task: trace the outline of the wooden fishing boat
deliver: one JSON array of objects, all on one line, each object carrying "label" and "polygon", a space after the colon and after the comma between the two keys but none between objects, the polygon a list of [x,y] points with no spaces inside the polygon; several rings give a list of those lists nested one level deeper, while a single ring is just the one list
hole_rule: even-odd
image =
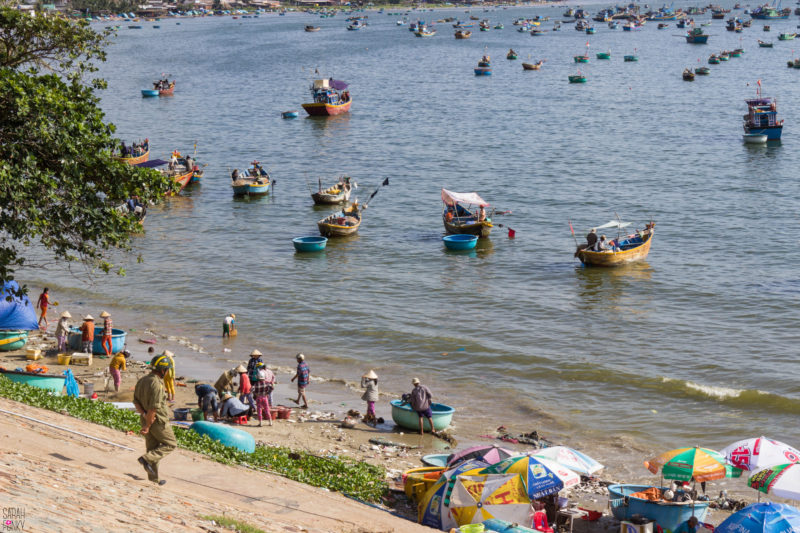
[{"label": "wooden fishing boat", "polygon": [[730,58],[730,56],[728,52],[726,51],[722,51],[718,56],[719,60],[722,61],[728,61]]},{"label": "wooden fishing boat", "polygon": [[159,91],[156,89],[143,89],[142,88],[141,93],[143,97],[155,97],[159,96]]},{"label": "wooden fishing boat", "polygon": [[589,56],[587,55],[581,55],[577,56],[573,57],[575,63],[588,63],[589,61]]},{"label": "wooden fishing boat", "polygon": [[159,93],[159,96],[170,96],[174,95],[175,83],[174,81],[170,83],[168,87],[164,88],[160,88],[158,89]]},{"label": "wooden fishing boat", "polygon": [[758,41],[759,47],[764,48],[773,48],[773,43],[771,42],[766,42],[759,40]]},{"label": "wooden fishing boat", "polygon": [[353,187],[349,176],[344,175],[339,177],[338,182],[334,185],[323,190],[321,180],[319,182],[319,187],[318,192],[311,194],[313,200],[316,205],[335,205],[349,201]]},{"label": "wooden fishing boat", "polygon": [[474,74],[477,76],[488,76],[492,74],[490,56],[484,55],[480,61],[479,60],[478,66],[474,70]]},{"label": "wooden fishing boat", "polygon": [[702,66],[704,67],[698,67],[694,69],[694,73],[697,75],[709,75],[710,73],[710,68],[706,67]]},{"label": "wooden fishing boat", "polygon": [[595,28],[590,26],[591,27],[587,27],[585,31],[586,31],[587,34],[594,34],[596,33],[596,29]]},{"label": "wooden fishing boat", "polygon": [[735,58],[741,57],[743,53],[743,49],[736,49],[730,52],[730,54],[731,57],[737,57]]},{"label": "wooden fishing boat", "polygon": [[720,64],[721,59],[717,55],[713,54],[709,57],[708,62],[710,64]]},{"label": "wooden fishing boat", "polygon": [[196,170],[194,164],[189,165],[185,157],[181,157],[179,153],[175,152],[176,158],[176,163],[170,168],[165,169],[161,168],[170,164],[165,160],[157,159],[136,164],[135,166],[148,168],[152,168],[173,179],[178,185],[178,189],[170,194],[173,195],[180,192],[191,182]]},{"label": "wooden fishing boat", "polygon": [[243,173],[237,175],[237,179],[233,180],[231,185],[235,196],[255,196],[268,194],[271,184],[271,177],[258,161],[252,161],[253,167],[244,171]]},{"label": "wooden fishing boat", "polygon": [[[459,193],[442,189],[441,195],[444,206],[442,217],[446,232],[450,234],[459,234],[476,235],[481,238],[485,238],[489,236],[493,227],[490,217],[485,215],[485,207],[490,206],[476,193]],[[483,216],[474,212],[476,209],[484,212]]]},{"label": "wooden fishing boat", "polygon": [[318,79],[313,82],[311,89],[313,100],[311,103],[303,103],[302,106],[310,116],[331,116],[349,112],[352,101],[349,94],[347,83],[339,80],[329,79]]},{"label": "wooden fishing boat", "polygon": [[688,32],[685,37],[687,43],[694,44],[706,44],[710,35],[704,33],[702,28],[694,28]]},{"label": "wooden fishing boat", "polygon": [[342,237],[355,234],[360,226],[362,220],[359,206],[357,203],[353,203],[341,211],[332,214],[324,218],[318,222],[318,228],[322,236],[329,237]]},{"label": "wooden fishing boat", "polygon": [[535,63],[529,63],[523,62],[522,64],[523,70],[540,70],[545,60],[541,60]]},{"label": "wooden fishing boat", "polygon": [[541,36],[545,34],[547,30],[535,29],[534,29],[530,31],[530,35],[535,37],[536,36]]},{"label": "wooden fishing boat", "polygon": [[659,23],[657,27],[660,31],[660,29],[664,29],[669,27],[669,24],[665,23]]},{"label": "wooden fishing boat", "polygon": [[771,28],[770,27],[769,25],[764,25],[763,27],[763,31],[765,32],[769,32]]},{"label": "wooden fishing boat", "polygon": [[471,37],[473,32],[461,30],[457,30],[454,35],[456,40],[457,39],[467,39]]},{"label": "wooden fishing boat", "polygon": [[518,59],[518,54],[512,49],[510,49],[506,56],[507,60],[514,60]]},{"label": "wooden fishing boat", "polygon": [[[591,266],[611,267],[643,260],[648,256],[654,233],[654,223],[650,221],[643,230],[623,237],[619,235],[616,240],[610,241],[611,249],[604,251],[589,251],[585,243],[578,246],[575,255],[584,265]],[[630,222],[612,221],[596,228],[598,229],[617,227],[619,231],[624,228],[630,226]]]},{"label": "wooden fishing boat", "polygon": [[146,162],[148,161],[150,153],[149,144],[147,144],[145,153],[135,156],[115,157],[113,158],[119,161],[131,165],[135,165]]},{"label": "wooden fishing boat", "polygon": [[435,28],[431,27],[420,21],[418,24],[417,31],[414,33],[416,37],[430,37],[435,36],[436,32]]},{"label": "wooden fishing boat", "polygon": [[304,29],[305,32],[316,32],[320,31],[321,27],[310,25],[306,25]]},{"label": "wooden fishing boat", "polygon": [[695,77],[695,75],[690,69],[686,68],[682,73],[682,77],[684,81],[694,81]]},{"label": "wooden fishing boat", "polygon": [[634,62],[638,61],[638,56],[636,55],[625,55],[624,58],[624,62]]},{"label": "wooden fishing boat", "polygon": [[772,97],[763,97],[761,93],[761,83],[759,79],[757,86],[757,93],[756,98],[745,100],[748,107],[748,114],[743,116],[744,122],[743,126],[746,134],[762,134],[767,135],[769,140],[779,140],[782,134],[783,120],[777,119],[777,101]]},{"label": "wooden fishing boat", "polygon": [[783,33],[779,34],[778,39],[782,41],[790,40],[794,40],[797,34],[795,33]]},{"label": "wooden fishing boat", "polygon": [[606,60],[610,59],[611,55],[610,51],[606,52],[600,52],[596,54],[597,59]]},{"label": "wooden fishing boat", "polygon": [[587,82],[587,78],[583,75],[579,73],[575,75],[569,75],[568,77],[569,83],[573,84],[576,83],[585,83]]}]

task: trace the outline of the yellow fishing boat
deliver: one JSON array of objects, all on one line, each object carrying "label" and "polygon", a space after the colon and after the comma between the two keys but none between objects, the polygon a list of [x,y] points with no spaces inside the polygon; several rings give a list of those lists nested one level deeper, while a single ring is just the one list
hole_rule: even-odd
[{"label": "yellow fishing boat", "polygon": [[318,222],[318,228],[322,236],[327,237],[339,237],[351,235],[357,232],[361,222],[361,216],[358,203],[355,202],[339,212],[331,214]]},{"label": "yellow fishing boat", "polygon": [[648,223],[644,230],[639,230],[626,236],[621,236],[621,230],[632,223],[622,222],[618,220],[597,227],[596,230],[617,227],[618,235],[616,239],[605,241],[604,245],[600,245],[602,238],[598,240],[598,244],[590,250],[587,244],[578,245],[575,255],[584,265],[593,266],[611,267],[644,260],[649,253],[654,233],[655,222]]},{"label": "yellow fishing boat", "polygon": [[126,163],[133,166],[148,161],[150,153],[149,147],[146,152],[138,156],[132,157],[114,157],[119,161]]}]

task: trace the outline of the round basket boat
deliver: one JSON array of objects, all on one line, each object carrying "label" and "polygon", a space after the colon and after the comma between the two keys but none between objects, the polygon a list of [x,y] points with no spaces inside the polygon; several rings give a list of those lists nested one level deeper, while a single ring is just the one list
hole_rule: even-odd
[{"label": "round basket boat", "polygon": [[[660,529],[673,530],[692,516],[696,516],[703,523],[709,506],[709,501],[678,502],[652,501],[639,496],[639,493],[655,488],[647,485],[615,484],[609,486],[609,503],[614,517],[621,521],[629,519],[635,515],[640,515],[656,522]],[[658,491],[666,490],[663,488]]]},{"label": "round basket boat", "polygon": [[[419,431],[419,416],[408,404],[404,404],[401,400],[391,400],[392,411],[392,418],[397,425],[407,429],[415,430]],[[439,431],[447,428],[450,424],[454,415],[455,409],[449,406],[437,403],[432,403],[431,408],[433,414],[432,418],[435,430]],[[430,431],[431,429],[427,419],[423,419],[423,426],[425,431]]]},{"label": "round basket boat", "polygon": [[239,429],[230,427],[226,425],[204,421],[195,421],[190,427],[190,429],[201,435],[207,435],[212,439],[218,441],[225,446],[235,448],[248,453],[253,453],[255,450],[255,438],[249,433]]},{"label": "round basket boat", "polygon": [[[111,351],[116,354],[122,351],[125,345],[127,333],[123,329],[112,328],[112,340]],[[103,326],[95,326],[94,337],[92,348],[92,353],[98,355],[106,353],[102,345]],[[82,348],[81,344],[81,334],[80,330],[76,328],[71,328],[68,340],[69,347],[75,350],[79,350]]]},{"label": "round basket boat", "polygon": [[455,234],[457,235],[448,235],[442,238],[446,248],[452,250],[469,250],[475,248],[478,240],[478,235]]},{"label": "round basket boat", "polygon": [[142,89],[141,92],[143,97],[155,97],[159,96],[159,90],[155,89]]},{"label": "round basket boat", "polygon": [[22,349],[26,344],[28,337],[28,331],[22,330],[2,330],[0,333],[0,351],[10,351]]},{"label": "round basket boat", "polygon": [[309,236],[305,237],[298,237],[293,239],[293,244],[297,252],[317,252],[325,249],[328,240],[326,237],[316,236]]},{"label": "round basket boat", "polygon": [[282,118],[286,119],[297,118],[298,118],[298,111],[294,110],[290,110],[292,111],[286,111],[282,112]]}]

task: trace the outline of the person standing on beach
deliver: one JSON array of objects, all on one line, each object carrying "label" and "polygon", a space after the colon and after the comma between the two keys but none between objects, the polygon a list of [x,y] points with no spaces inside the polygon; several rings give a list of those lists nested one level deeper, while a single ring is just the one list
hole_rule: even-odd
[{"label": "person standing on beach", "polygon": [[166,405],[163,379],[172,364],[169,358],[164,355],[158,355],[150,362],[151,372],[137,381],[134,392],[134,405],[140,416],[141,429],[140,433],[145,436],[146,453],[137,460],[148,474],[148,480],[163,486],[167,481],[159,479],[158,468],[159,462],[176,448],[177,441],[169,423],[169,416]]},{"label": "person standing on beach", "polygon": [[106,311],[102,311],[99,317],[103,318],[103,328],[101,346],[105,351],[106,356],[110,356],[112,353],[112,343],[113,325],[111,315]]},{"label": "person standing on beach", "polygon": [[224,372],[223,373],[214,384],[214,387],[218,394],[220,398],[232,387],[233,380],[237,373],[235,368]]},{"label": "person standing on beach", "polygon": [[39,297],[37,301],[36,309],[37,308],[41,310],[40,316],[38,322],[40,329],[43,320],[45,325],[44,330],[46,331],[48,326],[47,315],[47,310],[50,303],[49,298],[49,288],[45,287]]},{"label": "person standing on beach", "polygon": [[93,346],[95,326],[94,325],[94,319],[90,314],[83,318],[83,323],[80,328],[82,336],[81,335],[82,351],[84,353],[93,353]]},{"label": "person standing on beach", "polygon": [[305,360],[304,354],[300,353],[295,357],[298,363],[296,373],[291,380],[293,383],[297,378],[298,397],[294,402],[299,405],[301,397],[303,401],[301,408],[306,409],[308,408],[308,403],[305,391],[310,379],[310,370]]},{"label": "person standing on beach", "polygon": [[267,417],[269,427],[273,425],[270,407],[269,396],[272,390],[272,382],[268,381],[267,370],[262,367],[258,372],[258,380],[253,386],[252,392],[255,397],[255,401],[257,408],[256,410],[259,422],[259,427],[262,427],[262,412]]},{"label": "person standing on beach", "polygon": [[119,392],[119,388],[121,383],[121,371],[127,370],[125,352],[118,352],[111,360],[109,366],[109,372],[113,380],[115,392]]},{"label": "person standing on beach", "polygon": [[370,370],[369,372],[362,376],[361,386],[366,389],[361,399],[367,403],[367,409],[363,421],[369,425],[377,425],[377,419],[375,411],[375,403],[379,400],[378,383],[378,377],[374,370]]},{"label": "person standing on beach", "polygon": [[164,378],[164,385],[166,393],[166,397],[167,401],[173,403],[175,400],[175,370],[174,355],[170,350],[165,350],[162,355],[166,357],[170,360],[170,367]]},{"label": "person standing on beach", "polygon": [[[246,402],[251,408],[254,413],[256,410],[256,403],[253,398],[251,381],[248,375],[247,370],[244,366],[240,365],[237,369],[239,376],[239,384],[238,388],[239,400],[244,403]],[[256,371],[256,380],[258,375]]]},{"label": "person standing on beach", "polygon": [[71,325],[69,321],[72,316],[68,311],[64,311],[61,315],[55,331],[57,342],[57,351],[61,353],[65,352],[67,344],[67,340]]},{"label": "person standing on beach", "polygon": [[410,398],[409,403],[419,417],[419,430],[420,434],[424,434],[424,424],[423,420],[425,417],[428,421],[431,429],[431,433],[436,434],[432,418],[432,393],[427,387],[421,384],[419,378],[413,378],[412,383],[414,387],[410,394]]},{"label": "person standing on beach", "polygon": [[247,374],[252,384],[256,382],[258,378],[258,366],[259,364],[263,365],[262,354],[259,350],[255,349],[250,353],[250,358],[247,365]]}]

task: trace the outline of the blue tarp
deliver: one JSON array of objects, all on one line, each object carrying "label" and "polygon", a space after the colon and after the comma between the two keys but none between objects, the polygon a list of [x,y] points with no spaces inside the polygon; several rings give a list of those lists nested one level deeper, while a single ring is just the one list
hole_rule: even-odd
[{"label": "blue tarp", "polygon": [[158,159],[155,159],[133,165],[137,167],[149,168],[153,168],[169,164],[169,162],[165,160]]},{"label": "blue tarp", "polygon": [[19,290],[18,284],[14,281],[10,281],[5,283],[0,291],[0,330],[39,330],[36,312],[33,305],[26,296],[21,299],[15,296],[10,302],[6,298],[14,292]]}]

